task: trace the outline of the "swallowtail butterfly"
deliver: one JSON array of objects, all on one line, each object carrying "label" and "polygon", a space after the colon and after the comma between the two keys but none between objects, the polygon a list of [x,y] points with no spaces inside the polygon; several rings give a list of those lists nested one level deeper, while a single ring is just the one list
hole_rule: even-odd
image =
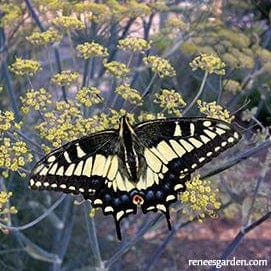
[{"label": "swallowtail butterfly", "polygon": [[66,144],[50,153],[35,165],[30,180],[30,185],[32,189],[61,191],[65,193],[82,194],[84,198],[91,201],[93,207],[101,207],[105,215],[112,214],[115,220],[118,238],[121,239],[120,220],[131,214],[135,214],[140,206],[144,214],[150,211],[160,211],[165,214],[169,229],[171,228],[170,223],[169,206],[177,200],[178,194],[186,189],[185,182],[191,179],[191,173],[209,161],[223,151],[237,143],[241,136],[230,124],[219,120],[203,118],[172,118],[148,121],[132,126],[129,121],[127,115],[120,118],[119,129],[106,130],[92,134]]}]

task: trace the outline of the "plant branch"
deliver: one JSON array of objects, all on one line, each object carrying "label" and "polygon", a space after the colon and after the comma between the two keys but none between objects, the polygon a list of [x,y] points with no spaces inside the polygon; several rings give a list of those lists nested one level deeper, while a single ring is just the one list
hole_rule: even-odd
[{"label": "plant branch", "polygon": [[184,117],[186,115],[188,111],[192,108],[198,99],[201,95],[204,89],[209,73],[208,71],[205,71],[201,84],[200,88],[198,92],[194,98],[193,99],[191,103],[184,109],[182,113]]},{"label": "plant branch", "polygon": [[26,224],[21,226],[7,226],[1,223],[0,222],[0,227],[6,229],[13,231],[18,231],[28,229],[34,226],[40,222],[50,214],[54,209],[58,207],[61,202],[63,201],[66,196],[64,193],[57,201],[40,216],[29,223]]},{"label": "plant branch", "polygon": [[[271,211],[270,211],[257,220],[249,225],[246,226],[241,228],[239,232],[227,248],[220,259],[221,260],[225,260],[229,258],[229,257],[235,250],[244,238],[246,234],[264,222],[271,217]],[[215,271],[219,270],[218,268],[214,267],[209,270],[211,271]]]},{"label": "plant branch", "polygon": [[88,214],[87,202],[86,204],[85,202],[83,211],[84,213],[84,218],[87,229],[87,232],[90,244],[90,248],[93,253],[93,257],[95,261],[95,266],[99,268],[100,267],[103,265],[100,249],[96,232],[95,222],[94,218],[90,218]]},{"label": "plant branch", "polygon": [[239,163],[244,160],[249,158],[254,155],[260,153],[264,150],[268,149],[271,145],[271,141],[270,140],[266,140],[259,145],[255,147],[249,149],[239,154],[237,154],[234,158],[230,159],[223,165],[218,167],[219,168],[213,169],[211,170],[202,176],[200,177],[203,179],[207,178],[222,172],[223,171]]}]

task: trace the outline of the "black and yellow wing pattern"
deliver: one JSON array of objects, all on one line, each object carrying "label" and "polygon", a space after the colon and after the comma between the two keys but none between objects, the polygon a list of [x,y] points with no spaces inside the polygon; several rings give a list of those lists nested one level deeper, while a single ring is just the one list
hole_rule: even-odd
[{"label": "black and yellow wing pattern", "polygon": [[119,129],[107,130],[90,135],[71,142],[53,151],[36,164],[32,172],[29,185],[32,189],[60,191],[65,193],[82,194],[85,199],[90,200],[93,207],[101,207],[105,215],[112,214],[115,220],[118,238],[121,239],[120,220],[132,213],[136,214],[139,205],[144,213],[151,211],[160,211],[165,214],[170,229],[169,205],[177,200],[178,194],[186,189],[185,183],[191,179],[191,173],[225,150],[237,143],[242,136],[228,123],[214,119],[204,118],[171,118],[148,121],[132,126],[129,121],[128,117],[124,116],[120,119]]}]

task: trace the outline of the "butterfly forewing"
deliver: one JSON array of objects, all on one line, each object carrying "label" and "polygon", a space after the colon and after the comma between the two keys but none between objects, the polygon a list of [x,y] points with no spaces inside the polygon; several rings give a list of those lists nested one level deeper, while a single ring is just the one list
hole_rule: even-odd
[{"label": "butterfly forewing", "polygon": [[170,229],[169,205],[177,200],[179,192],[185,191],[185,182],[190,180],[191,173],[220,153],[238,142],[240,136],[230,124],[218,120],[201,118],[173,118],[143,122],[132,127],[126,116],[121,118],[119,130],[107,130],[73,141],[54,151],[37,163],[32,172],[29,185],[33,189],[42,189],[59,191],[76,194],[81,193],[85,199],[89,199],[94,207],[101,207],[105,215],[112,214],[115,220],[118,236],[121,240],[119,221],[130,214],[137,212],[137,207],[141,206],[143,213],[160,210],[165,214]]},{"label": "butterfly forewing", "polygon": [[[73,141],[50,153],[37,163],[32,172],[30,183],[31,188],[36,189],[50,189],[58,191],[77,193],[83,191],[87,193],[89,181],[89,179],[96,175],[98,176],[102,176],[107,165],[108,168],[111,163],[112,157],[116,155],[117,151],[117,146],[118,134],[113,130],[107,130],[109,131],[94,134],[88,137],[84,137],[78,140]],[[110,159],[110,163],[106,160]]]},{"label": "butterfly forewing", "polygon": [[[197,118],[189,119],[191,118],[171,118],[173,119],[156,120],[138,124],[135,128],[135,132],[139,140],[145,147],[144,151],[146,160],[151,168],[161,168],[166,165],[167,171],[175,171],[181,174],[186,173],[190,174],[196,169],[209,161],[223,151],[237,143],[240,138],[240,134],[229,124],[225,122],[213,119]],[[163,171],[166,171],[165,166]]]}]

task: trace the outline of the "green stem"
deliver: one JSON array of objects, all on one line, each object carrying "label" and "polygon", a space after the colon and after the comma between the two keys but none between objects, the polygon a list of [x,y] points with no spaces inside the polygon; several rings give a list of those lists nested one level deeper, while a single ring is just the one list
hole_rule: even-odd
[{"label": "green stem", "polygon": [[[242,240],[243,240],[247,233],[251,231],[264,222],[269,219],[270,219],[271,215],[271,210],[254,222],[246,226],[241,228],[239,232],[235,237],[224,252],[220,259],[221,260],[225,260],[229,258],[235,250],[240,244]],[[215,266],[209,271],[218,271],[219,269]]]},{"label": "green stem", "polygon": [[11,77],[8,69],[7,60],[5,57],[2,62],[2,77],[5,79],[6,83],[6,88],[8,95],[10,99],[12,109],[15,115],[16,122],[17,121],[19,121],[20,117],[21,119],[20,113],[16,99],[15,92],[15,90],[13,86]]},{"label": "green stem", "polygon": [[63,201],[66,196],[64,193],[51,207],[46,210],[43,214],[32,221],[24,225],[20,226],[8,226],[1,223],[0,222],[0,227],[5,228],[12,231],[19,231],[23,230],[28,229],[36,225],[37,224],[49,215],[53,210],[57,208],[59,204]]},{"label": "green stem", "polygon": [[88,81],[89,73],[89,71],[90,59],[86,59],[84,62],[84,68],[83,75],[82,86],[81,86],[82,88],[86,86]]},{"label": "green stem", "polygon": [[245,152],[240,153],[228,160],[222,165],[221,165],[217,168],[215,168],[209,171],[202,176],[201,175],[201,179],[205,179],[217,174],[237,164],[242,161],[251,157],[259,153],[261,153],[265,150],[271,147],[271,143],[269,139],[267,140],[262,142],[261,144],[244,151]]},{"label": "green stem", "polygon": [[95,266],[99,268],[103,265],[100,249],[97,236],[96,231],[95,221],[94,218],[89,219],[89,212],[86,204],[84,204],[84,215],[85,221],[87,228],[87,232],[89,239],[90,243],[90,247],[93,253],[93,257],[95,260]]},{"label": "green stem", "polygon": [[156,74],[154,74],[149,83],[144,93],[143,92],[142,98],[145,98],[146,95],[150,94],[150,88],[152,87],[153,83],[156,78]]},{"label": "green stem", "polygon": [[[142,99],[143,99],[149,94],[151,94],[151,91],[150,90],[153,84],[155,79],[157,78],[156,74],[154,74],[151,79],[148,85],[142,95]],[[137,107],[139,106],[137,105],[136,105],[131,109],[130,113],[132,113],[136,108]]]},{"label": "green stem", "polygon": [[209,73],[208,71],[205,71],[203,79],[201,83],[200,89],[199,90],[197,94],[192,101],[183,111],[183,112],[184,117],[187,113],[194,105],[202,93],[204,89]]},{"label": "green stem", "polygon": [[68,29],[67,33],[69,44],[71,52],[72,60],[73,67],[76,67],[76,63],[75,56],[74,52],[72,39],[71,34],[71,33]]}]

